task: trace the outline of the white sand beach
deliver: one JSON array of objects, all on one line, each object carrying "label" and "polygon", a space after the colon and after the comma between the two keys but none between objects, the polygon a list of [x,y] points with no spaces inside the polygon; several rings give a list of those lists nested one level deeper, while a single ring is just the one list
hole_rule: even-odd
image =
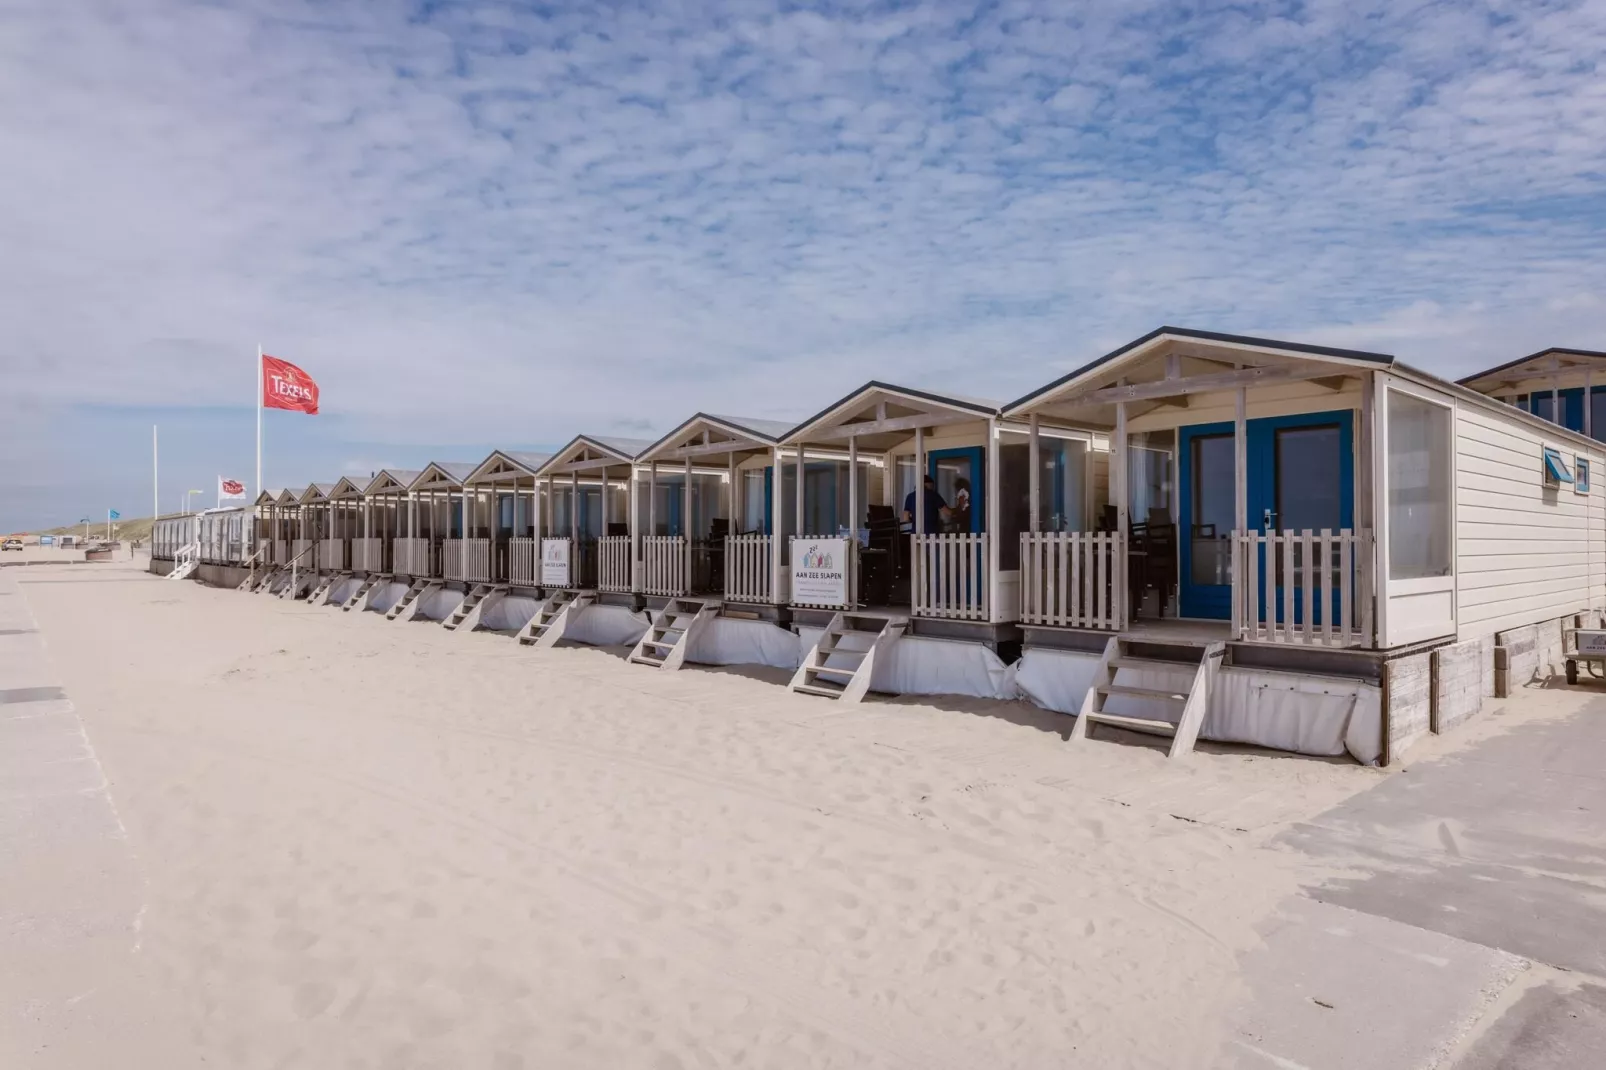
[{"label": "white sand beach", "polygon": [[[623,664],[617,652],[573,647],[535,653],[497,635],[466,634],[154,578],[124,564],[0,570],[0,587],[29,609],[46,644],[46,668],[72,701],[126,838],[127,865],[103,871],[109,923],[91,952],[103,981],[67,1009],[42,1010],[0,1038],[0,1065],[34,1067],[767,1067],[1200,1067],[1217,1065],[1225,1009],[1243,996],[1237,964],[1266,916],[1299,885],[1301,857],[1267,844],[1276,833],[1387,776],[1352,764],[1214,748],[1172,764],[1159,749],[1104,740],[1066,743],[1070,720],[1018,704],[877,699],[852,709],[786,692],[775,675],[694,668],[671,674]],[[6,998],[46,986],[24,956],[0,967]],[[12,874],[0,891],[26,901],[29,874]]]}]

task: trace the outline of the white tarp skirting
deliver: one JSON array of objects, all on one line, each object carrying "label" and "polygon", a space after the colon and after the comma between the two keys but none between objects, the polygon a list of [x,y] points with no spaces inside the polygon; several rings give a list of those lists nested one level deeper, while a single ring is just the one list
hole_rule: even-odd
[{"label": "white tarp skirting", "polygon": [[644,613],[636,613],[623,606],[593,604],[582,609],[570,620],[564,636],[565,639],[596,646],[633,646],[645,634],[650,618]]},{"label": "white tarp skirting", "polygon": [[523,628],[535,615],[541,604],[541,599],[532,596],[510,594],[493,600],[481,613],[480,626],[487,629],[502,631],[517,631]]},{"label": "white tarp skirting", "polygon": [[409,588],[408,584],[397,581],[389,581],[378,584],[371,592],[365,607],[360,607],[380,613],[387,613],[401,598]]},{"label": "white tarp skirting", "polygon": [[[1007,700],[1017,697],[1013,667],[1005,665],[995,653],[982,644],[904,635],[888,647],[877,661],[871,678],[870,689],[877,692],[913,695],[958,695]],[[848,633],[839,640],[839,648],[847,650],[867,650],[875,637],[868,633]],[[800,627],[801,651],[809,651],[818,641],[824,629]],[[856,667],[858,659],[841,658],[827,660],[827,666]]]},{"label": "white tarp skirting", "polygon": [[363,579],[353,576],[339,580],[333,585],[326,603],[338,606],[343,605],[362,584]]},{"label": "white tarp skirting", "polygon": [[687,662],[714,665],[734,665],[751,664],[794,670],[800,662],[802,648],[799,637],[789,630],[766,621],[723,617],[714,617],[686,650]]},{"label": "white tarp skirting", "polygon": [[445,620],[465,598],[465,592],[448,588],[442,588],[426,596],[421,595],[419,599],[418,618],[436,621]]},{"label": "white tarp skirting", "polygon": [[[1381,753],[1381,693],[1378,686],[1364,682],[1242,668],[1225,668],[1218,673],[1200,737],[1221,742],[1242,742],[1309,755],[1336,756],[1348,753],[1364,764],[1375,764]],[[1096,654],[1029,647],[1018,664],[1016,683],[1022,696],[1044,708],[1070,714],[1078,713],[1100,658]],[[1105,708],[1112,713],[1175,721],[1179,713],[1174,706],[1153,700],[1121,695],[1108,697]],[[1169,688],[1179,686],[1180,674],[1119,668],[1113,682],[1138,687]]]}]

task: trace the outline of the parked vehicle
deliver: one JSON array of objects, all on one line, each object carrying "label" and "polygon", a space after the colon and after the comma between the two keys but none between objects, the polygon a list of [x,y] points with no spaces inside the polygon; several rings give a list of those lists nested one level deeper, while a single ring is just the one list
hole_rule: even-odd
[{"label": "parked vehicle", "polygon": [[15,550],[20,552],[24,549],[24,545],[21,539],[13,537],[0,542],[0,551],[8,551]]}]

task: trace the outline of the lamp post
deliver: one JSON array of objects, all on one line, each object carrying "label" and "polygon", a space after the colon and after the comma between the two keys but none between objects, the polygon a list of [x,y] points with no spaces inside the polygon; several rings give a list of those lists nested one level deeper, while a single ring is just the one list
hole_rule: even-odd
[{"label": "lamp post", "polygon": [[190,511],[189,506],[190,497],[202,493],[200,490],[186,490],[181,508],[181,515],[188,515]]}]

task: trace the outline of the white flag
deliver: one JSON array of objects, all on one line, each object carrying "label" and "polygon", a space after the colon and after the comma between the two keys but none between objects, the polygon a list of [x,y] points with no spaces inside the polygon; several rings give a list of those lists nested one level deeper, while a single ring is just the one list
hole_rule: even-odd
[{"label": "white flag", "polygon": [[242,499],[246,497],[246,491],[243,482],[218,476],[218,495],[219,501],[231,499]]}]

